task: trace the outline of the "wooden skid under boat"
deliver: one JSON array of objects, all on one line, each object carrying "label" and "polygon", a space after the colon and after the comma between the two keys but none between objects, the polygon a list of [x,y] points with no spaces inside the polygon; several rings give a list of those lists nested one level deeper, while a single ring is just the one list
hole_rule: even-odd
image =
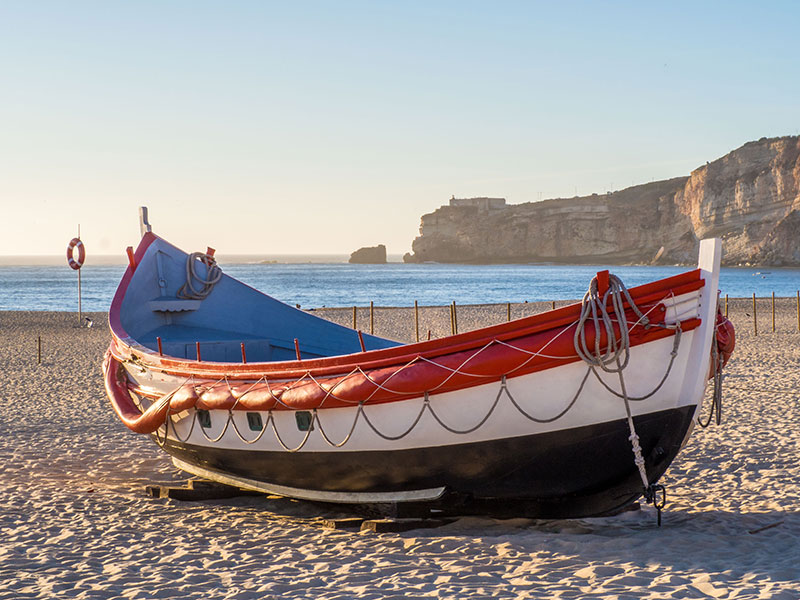
[{"label": "wooden skid under boat", "polygon": [[[227,484],[299,498],[348,503],[427,501],[446,498],[510,498],[527,500],[539,516],[586,516],[608,512],[631,502],[664,473],[690,433],[704,392],[717,339],[717,293],[720,241],[702,241],[699,269],[628,290],[614,290],[607,273],[598,274],[593,299],[538,315],[440,339],[406,345],[343,327],[286,305],[218,272],[211,256],[189,255],[149,232],[144,235],[119,286],[110,310],[112,341],[104,363],[106,389],[115,411],[130,430],[151,435],[182,470]],[[638,469],[630,436],[637,435],[644,470]],[[203,293],[192,294],[192,278],[207,285]],[[606,315],[606,321],[591,318],[591,308]],[[728,323],[721,333],[733,335]]]}]

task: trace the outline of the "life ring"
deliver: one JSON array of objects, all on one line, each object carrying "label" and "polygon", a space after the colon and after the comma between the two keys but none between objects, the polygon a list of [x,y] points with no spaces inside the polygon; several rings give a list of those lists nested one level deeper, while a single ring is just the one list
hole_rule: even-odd
[{"label": "life ring", "polygon": [[730,320],[718,311],[716,320],[715,331],[715,337],[711,344],[716,344],[716,358],[714,348],[712,348],[712,359],[709,368],[708,380],[714,378],[715,374],[722,371],[732,355],[735,348],[735,330],[733,325]]},{"label": "life ring", "polygon": [[735,330],[733,324],[725,317],[718,312],[716,328],[716,342],[718,346],[719,355],[722,362],[722,367],[725,367],[735,348]]},{"label": "life ring", "polygon": [[[82,242],[79,238],[73,238],[70,242],[67,251],[67,261],[70,267],[75,270],[79,270],[83,265],[85,258],[85,248]],[[74,249],[78,248],[78,256],[77,261],[74,257]]]}]

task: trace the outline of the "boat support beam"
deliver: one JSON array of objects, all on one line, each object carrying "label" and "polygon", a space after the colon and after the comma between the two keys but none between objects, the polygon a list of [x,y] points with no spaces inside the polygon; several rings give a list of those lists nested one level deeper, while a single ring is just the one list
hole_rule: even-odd
[{"label": "boat support beam", "polygon": [[441,498],[445,491],[445,486],[419,490],[384,492],[340,492],[302,489],[263,482],[209,469],[172,457],[172,461],[175,466],[182,470],[204,478],[231,486],[254,491],[312,501],[354,504],[366,504],[432,501]]}]

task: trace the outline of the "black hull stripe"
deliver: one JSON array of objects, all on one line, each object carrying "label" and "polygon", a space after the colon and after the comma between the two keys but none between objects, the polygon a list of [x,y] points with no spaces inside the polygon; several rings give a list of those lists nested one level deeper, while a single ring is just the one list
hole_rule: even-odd
[{"label": "black hull stripe", "polygon": [[[445,487],[457,497],[525,500],[531,517],[571,517],[596,515],[612,511],[630,502],[642,493],[642,484],[634,462],[626,419],[534,435],[455,445],[390,451],[338,452],[272,452],[229,449],[182,444],[171,440],[163,447],[169,454],[185,462],[204,468],[271,484],[302,489],[356,493],[380,493]],[[691,423],[694,405],[637,416],[634,421],[651,483],[660,478],[679,451]]]}]

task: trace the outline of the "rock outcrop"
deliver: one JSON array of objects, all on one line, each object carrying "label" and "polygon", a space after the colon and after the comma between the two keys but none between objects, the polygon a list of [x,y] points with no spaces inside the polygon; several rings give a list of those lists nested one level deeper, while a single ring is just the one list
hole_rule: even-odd
[{"label": "rock outcrop", "polygon": [[792,136],[753,141],[721,158],[698,168],[688,176],[636,186],[615,193],[510,205],[499,199],[451,199],[450,204],[423,216],[419,235],[412,244],[413,253],[403,257],[408,261],[499,263],[504,262],[551,262],[556,263],[659,264],[694,263],[700,238],[720,236],[724,241],[724,264],[800,265],[800,138]]},{"label": "rock outcrop", "polygon": [[349,259],[349,263],[358,264],[385,264],[387,261],[387,257],[386,246],[382,244],[376,246],[360,248],[352,253]]}]

